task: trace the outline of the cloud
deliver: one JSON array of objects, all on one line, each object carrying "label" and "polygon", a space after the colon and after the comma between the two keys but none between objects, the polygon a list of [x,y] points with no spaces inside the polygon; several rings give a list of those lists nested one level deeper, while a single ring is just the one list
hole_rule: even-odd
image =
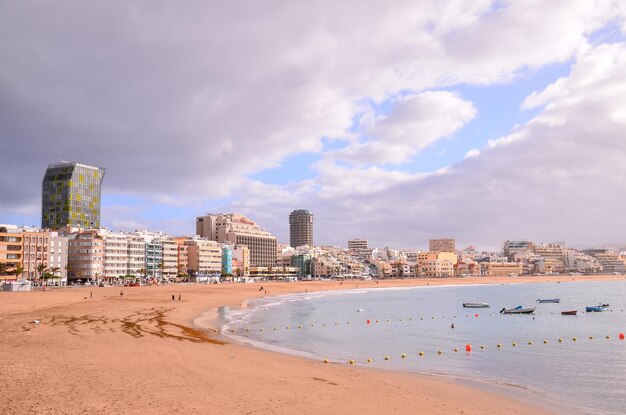
[{"label": "cloud", "polygon": [[371,137],[370,141],[351,145],[343,149],[330,154],[331,157],[345,161],[366,164],[382,164],[387,163],[400,164],[408,161],[420,150],[436,141],[446,137],[458,130],[476,115],[476,111],[472,103],[463,100],[453,93],[445,91],[428,91],[418,94],[400,97],[392,102],[392,109],[389,115],[372,119],[367,117],[362,127],[365,136]]},{"label": "cloud", "polygon": [[[107,168],[103,192],[136,196],[153,203],[203,205],[216,198],[237,198],[229,207],[256,207],[270,218],[273,203],[285,210],[287,201],[315,205],[320,220],[329,218],[329,238],[337,240],[361,226],[382,241],[414,242],[437,222],[435,212],[446,212],[457,220],[441,219],[443,231],[459,222],[472,224],[472,216],[439,203],[468,205],[493,193],[481,183],[503,183],[481,175],[479,166],[495,163],[490,155],[527,143],[538,153],[552,128],[569,126],[572,113],[598,112],[598,122],[619,123],[625,114],[608,102],[572,103],[568,110],[564,93],[576,93],[576,85],[555,86],[528,98],[527,107],[545,107],[541,119],[510,133],[511,144],[502,141],[449,169],[429,175],[404,171],[399,166],[425,147],[458,131],[476,113],[471,103],[440,89],[463,83],[486,85],[513,81],[531,68],[575,59],[574,71],[600,51],[586,40],[596,30],[614,21],[623,23],[624,9],[619,2],[510,2],[488,1],[448,2],[398,2],[392,7],[378,2],[302,3],[271,1],[260,3],[191,2],[180,5],[157,1],[142,3],[81,2],[69,0],[33,6],[20,1],[0,4],[0,169],[0,214],[38,210],[41,180],[46,166],[58,158],[87,162]],[[285,158],[303,152],[321,153],[322,160],[313,166],[318,176],[311,181],[283,188],[250,181],[251,174],[280,165]],[[364,112],[365,102],[393,104],[387,116],[376,113],[355,133],[355,120]],[[579,95],[589,93],[586,81],[607,92],[597,81],[604,69],[589,63],[597,72],[584,82],[582,74],[571,73],[580,83]],[[551,155],[531,153],[533,162],[545,162],[566,151],[550,147]],[[508,169],[522,161],[512,159],[492,172],[494,177],[508,177]],[[431,222],[420,229],[398,223],[404,213],[408,222],[427,217]],[[349,139],[345,150],[327,150],[324,142]],[[397,234],[383,237],[382,223],[399,225]],[[593,137],[608,126],[583,130]],[[256,202],[257,195],[266,195],[264,203]],[[356,216],[340,213],[345,206]],[[576,138],[582,131],[564,131]],[[146,224],[140,216],[127,219]],[[459,170],[469,178],[458,180]],[[523,188],[510,181],[510,188]]]},{"label": "cloud", "polygon": [[[392,172],[369,170],[369,176],[360,173],[361,183],[349,176],[345,187],[334,193],[301,193],[296,201],[277,206],[276,222],[269,221],[266,225],[284,237],[289,208],[306,207],[315,214],[316,235],[324,235],[325,243],[345,245],[347,240],[356,236],[369,238],[374,246],[425,247],[429,238],[445,235],[456,236],[460,246],[474,244],[495,249],[506,239],[523,238],[539,241],[565,240],[570,243],[604,244],[626,242],[622,231],[626,226],[623,208],[626,203],[626,196],[621,190],[626,179],[626,139],[624,135],[626,119],[618,115],[626,99],[623,75],[626,71],[626,44],[612,44],[590,48],[580,55],[570,74],[529,97],[542,105],[544,110],[528,123],[519,126],[509,135],[493,141],[480,151],[476,150],[454,166],[434,174],[408,175],[394,182],[386,176]],[[362,192],[361,188],[369,188],[369,183],[385,183],[369,192]],[[337,179],[346,171],[338,171],[335,175],[322,176]],[[255,200],[261,206],[263,198]]]}]

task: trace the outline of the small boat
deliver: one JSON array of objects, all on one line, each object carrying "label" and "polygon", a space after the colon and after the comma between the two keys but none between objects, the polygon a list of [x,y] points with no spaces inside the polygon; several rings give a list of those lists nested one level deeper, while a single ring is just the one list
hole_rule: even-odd
[{"label": "small boat", "polygon": [[608,304],[600,304],[602,305],[594,306],[587,306],[586,308],[586,312],[600,312],[607,311],[608,309]]},{"label": "small boat", "polygon": [[519,305],[518,307],[510,309],[503,308],[500,312],[502,314],[532,314],[535,310],[535,308],[523,308]]},{"label": "small boat", "polygon": [[555,298],[551,299],[538,299],[537,302],[542,303],[559,303],[561,299]]},{"label": "small boat", "polygon": [[491,306],[489,304],[485,302],[478,301],[476,302],[472,302],[462,303],[463,307],[468,308],[487,308]]},{"label": "small boat", "polygon": [[568,311],[562,311],[561,314],[564,315],[577,315],[577,310],[572,310]]}]

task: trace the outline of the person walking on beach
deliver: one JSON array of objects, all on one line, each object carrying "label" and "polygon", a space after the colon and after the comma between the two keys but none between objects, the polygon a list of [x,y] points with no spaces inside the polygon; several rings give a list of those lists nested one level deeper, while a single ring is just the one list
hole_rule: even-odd
[{"label": "person walking on beach", "polygon": [[93,293],[94,292],[90,291],[90,298],[93,298]]},{"label": "person walking on beach", "polygon": [[178,299],[180,302],[181,300],[181,295],[179,292]]},{"label": "person walking on beach", "polygon": [[120,298],[123,299],[123,296],[124,294],[122,289],[120,292]]},{"label": "person walking on beach", "polygon": [[176,295],[172,294],[172,301],[175,301],[175,296]]}]

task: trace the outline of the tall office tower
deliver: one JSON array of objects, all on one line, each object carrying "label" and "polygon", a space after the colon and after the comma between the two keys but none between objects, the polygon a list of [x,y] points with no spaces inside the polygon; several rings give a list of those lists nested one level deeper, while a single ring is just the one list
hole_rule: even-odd
[{"label": "tall office tower", "polygon": [[456,252],[455,239],[447,238],[442,239],[429,239],[429,252]]},{"label": "tall office tower", "polygon": [[67,226],[74,226],[88,229],[100,227],[100,214],[101,184],[105,173],[104,169],[80,163],[62,162],[58,164],[52,164],[48,166],[42,184],[42,228],[55,230]]},{"label": "tall office tower", "polygon": [[289,214],[290,234],[290,244],[293,248],[306,245],[313,246],[313,215],[307,210],[295,210]]}]

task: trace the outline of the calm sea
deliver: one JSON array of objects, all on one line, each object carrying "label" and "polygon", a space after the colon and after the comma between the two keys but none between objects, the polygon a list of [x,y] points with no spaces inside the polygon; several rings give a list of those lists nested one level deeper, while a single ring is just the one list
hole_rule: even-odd
[{"label": "calm sea", "polygon": [[[359,364],[404,371],[439,374],[521,387],[584,413],[595,414],[626,414],[626,341],[619,339],[619,333],[626,332],[626,281],[620,282],[592,282],[423,287],[310,293],[260,299],[244,310],[227,310],[226,317],[230,322],[224,326],[224,334],[257,346],[299,355],[345,363],[353,359]],[[499,309],[512,306],[536,307],[535,315],[499,315]],[[464,309],[461,303],[476,300],[491,303],[491,309]],[[584,313],[585,306],[610,303],[610,311],[598,313]],[[540,304],[535,301],[540,298],[561,298],[561,304]],[[562,316],[563,310],[578,310],[578,316]],[[472,352],[464,351],[469,343]]]}]

